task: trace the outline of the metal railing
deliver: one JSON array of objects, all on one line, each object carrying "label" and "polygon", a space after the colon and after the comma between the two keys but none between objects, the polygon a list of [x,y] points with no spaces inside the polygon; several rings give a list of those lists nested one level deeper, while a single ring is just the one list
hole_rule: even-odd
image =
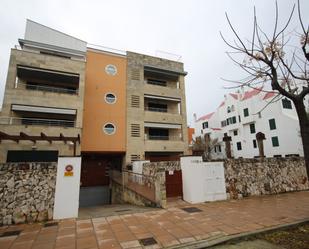
[{"label": "metal railing", "polygon": [[145,134],[146,141],[147,140],[161,140],[176,141],[180,141],[183,139],[179,136],[163,136],[151,135]]},{"label": "metal railing", "polygon": [[168,109],[162,108],[148,107],[144,107],[144,109],[145,111],[156,112],[171,114],[181,114],[177,111],[169,111]]},{"label": "metal railing", "polygon": [[65,120],[49,119],[29,118],[8,117],[0,117],[0,124],[11,125],[37,125],[50,126],[69,127],[75,127],[75,121]]},{"label": "metal railing", "polygon": [[155,202],[155,177],[136,173],[129,171],[124,171],[120,172],[115,170],[111,170],[110,174],[110,178],[119,184],[125,187],[154,202]]},{"label": "metal railing", "polygon": [[43,86],[44,85],[30,84],[18,83],[17,86],[17,88],[22,88],[18,86],[20,85],[24,87],[23,89],[31,90],[42,91],[57,93],[62,93],[66,94],[77,95],[78,93],[78,89],[71,89],[59,87]]}]

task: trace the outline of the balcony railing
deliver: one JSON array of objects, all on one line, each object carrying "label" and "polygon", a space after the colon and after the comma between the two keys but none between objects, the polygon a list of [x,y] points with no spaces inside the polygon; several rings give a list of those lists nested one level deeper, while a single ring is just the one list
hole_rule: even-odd
[{"label": "balcony railing", "polygon": [[161,140],[176,141],[180,141],[183,139],[179,136],[167,136],[151,135],[145,134],[146,141],[147,140]]},{"label": "balcony railing", "polygon": [[42,91],[57,93],[62,93],[66,94],[77,95],[78,93],[78,89],[72,89],[57,87],[45,86],[34,84],[30,84],[18,83],[17,85],[17,88],[21,88],[19,87],[18,86],[20,85],[25,89],[29,90]]},{"label": "balcony railing", "polygon": [[163,108],[147,107],[147,105],[144,109],[145,111],[156,112],[171,114],[179,114],[179,112],[177,111],[168,111],[168,109]]},{"label": "balcony railing", "polygon": [[48,119],[28,118],[8,117],[0,117],[0,124],[11,125],[35,125],[50,126],[69,127],[75,127],[75,121],[66,120]]}]

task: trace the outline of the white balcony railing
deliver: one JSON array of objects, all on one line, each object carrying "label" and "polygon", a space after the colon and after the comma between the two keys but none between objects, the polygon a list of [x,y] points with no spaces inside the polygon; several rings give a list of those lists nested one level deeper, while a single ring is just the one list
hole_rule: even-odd
[{"label": "white balcony railing", "polygon": [[75,121],[65,120],[49,119],[29,118],[8,117],[0,117],[0,124],[3,125],[35,125],[50,126],[69,127],[75,127]]},{"label": "white balcony railing", "polygon": [[[35,84],[30,84],[18,83],[17,86],[17,88],[19,88],[23,87],[23,89],[32,90],[41,91],[57,93],[62,93],[66,94],[77,95],[78,93],[78,89],[70,89],[59,87],[44,86]],[[21,87],[18,86],[20,85]]]}]

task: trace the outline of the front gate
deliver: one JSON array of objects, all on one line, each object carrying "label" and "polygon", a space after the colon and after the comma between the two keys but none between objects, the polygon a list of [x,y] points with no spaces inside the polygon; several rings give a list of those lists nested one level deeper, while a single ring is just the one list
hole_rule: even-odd
[{"label": "front gate", "polygon": [[80,207],[95,206],[107,204],[110,204],[110,197],[109,178],[108,174],[109,170],[109,164],[107,160],[94,158],[89,158],[83,161],[81,169],[81,181],[80,196],[79,205]]},{"label": "front gate", "polygon": [[182,186],[182,171],[180,170],[176,170],[178,171],[167,171],[165,172],[166,180],[166,196],[169,197],[182,197],[183,193]]}]

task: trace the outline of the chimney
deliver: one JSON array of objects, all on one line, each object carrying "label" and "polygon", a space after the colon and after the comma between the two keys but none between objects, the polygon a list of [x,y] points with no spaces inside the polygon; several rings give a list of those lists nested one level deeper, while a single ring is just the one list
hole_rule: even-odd
[{"label": "chimney", "polygon": [[197,121],[197,117],[196,113],[193,114],[194,119],[195,123]]}]

